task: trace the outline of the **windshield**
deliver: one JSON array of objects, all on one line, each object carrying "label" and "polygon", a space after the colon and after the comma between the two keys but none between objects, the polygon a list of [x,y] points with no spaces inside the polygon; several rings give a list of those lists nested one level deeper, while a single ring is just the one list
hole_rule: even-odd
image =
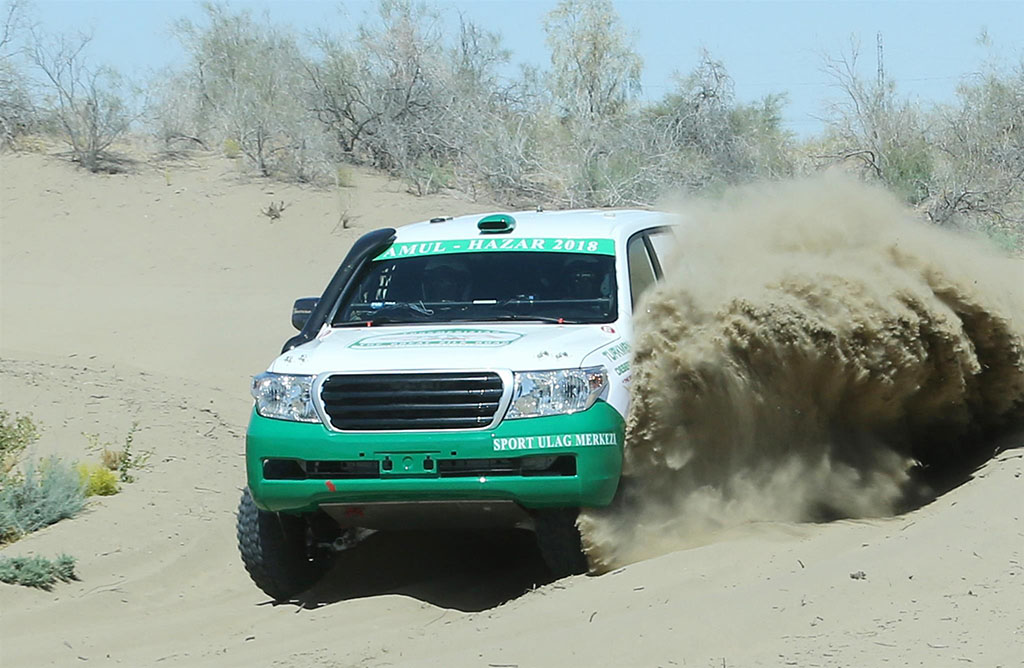
[{"label": "windshield", "polygon": [[363,268],[353,290],[349,291],[333,318],[332,326],[364,324],[515,320],[569,323],[609,323],[616,319],[616,286],[613,255],[521,251],[510,252],[460,253],[375,260]]}]

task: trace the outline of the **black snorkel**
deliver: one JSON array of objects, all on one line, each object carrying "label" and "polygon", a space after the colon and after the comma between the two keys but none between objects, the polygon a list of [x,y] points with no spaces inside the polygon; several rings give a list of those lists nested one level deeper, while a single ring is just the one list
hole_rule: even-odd
[{"label": "black snorkel", "polygon": [[396,236],[396,231],[392,228],[384,228],[369,232],[361,237],[355,242],[330,281],[310,314],[308,319],[300,332],[286,341],[281,352],[286,352],[298,346],[313,340],[325,322],[338,299],[349,287],[357,271],[366,260],[379,254],[392,244]]}]

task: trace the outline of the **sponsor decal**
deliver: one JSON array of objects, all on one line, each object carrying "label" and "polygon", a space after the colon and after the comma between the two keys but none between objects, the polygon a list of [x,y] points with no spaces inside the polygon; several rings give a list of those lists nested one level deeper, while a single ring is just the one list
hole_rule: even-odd
[{"label": "sponsor decal", "polygon": [[626,373],[630,370],[630,363],[627,359],[627,361],[621,364],[614,368],[615,373],[620,376]]},{"label": "sponsor decal", "polygon": [[602,355],[612,362],[629,355],[631,348],[628,342],[624,341],[608,347],[601,351]]},{"label": "sponsor decal", "polygon": [[493,448],[494,452],[544,449],[553,448],[576,447],[611,446],[618,445],[618,435],[614,432],[594,432],[590,433],[557,434],[516,437],[493,437]]},{"label": "sponsor decal", "polygon": [[348,348],[367,349],[380,349],[418,347],[500,347],[510,344],[523,336],[519,333],[500,330],[459,328],[455,329],[441,329],[406,331],[365,337],[350,344]]},{"label": "sponsor decal", "polygon": [[574,238],[521,238],[507,237],[498,239],[494,238],[484,238],[405,243],[396,243],[377,256],[375,260],[445,254],[477,252],[498,252],[521,251],[564,252],[607,255],[614,255],[614,239]]},{"label": "sponsor decal", "polygon": [[604,325],[601,327],[602,331],[603,331],[609,334],[613,334],[616,332],[615,331],[614,327],[608,325]]}]

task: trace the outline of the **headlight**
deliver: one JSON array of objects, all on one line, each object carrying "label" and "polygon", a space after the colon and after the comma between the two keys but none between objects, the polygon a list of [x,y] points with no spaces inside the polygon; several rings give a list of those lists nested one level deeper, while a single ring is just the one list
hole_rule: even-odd
[{"label": "headlight", "polygon": [[313,404],[311,390],[315,376],[281,374],[266,372],[253,377],[251,391],[256,403],[257,413],[263,417],[300,422],[320,422]]},{"label": "headlight", "polygon": [[515,379],[511,405],[506,418],[513,419],[568,414],[584,411],[590,408],[607,385],[607,370],[602,366],[590,368],[527,372],[518,372],[514,374]]}]

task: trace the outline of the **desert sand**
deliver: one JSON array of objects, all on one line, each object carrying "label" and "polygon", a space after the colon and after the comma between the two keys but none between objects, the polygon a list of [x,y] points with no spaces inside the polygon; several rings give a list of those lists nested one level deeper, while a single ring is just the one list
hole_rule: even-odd
[{"label": "desert sand", "polygon": [[[243,438],[250,407],[248,377],[263,370],[291,333],[289,314],[294,297],[318,294],[353,240],[371,229],[435,216],[495,210],[491,203],[448,196],[412,197],[399,182],[356,170],[350,187],[334,192],[245,178],[231,160],[204,156],[134,166],[129,174],[89,175],[54,155],[27,153],[0,155],[0,401],[6,410],[32,414],[45,429],[36,453],[95,461],[84,432],[116,444],[136,425],[134,448],[151,453],[148,466],[116,496],[90,500],[85,512],[2,548],[4,556],[67,553],[77,558],[78,581],[42,591],[0,584],[0,663],[4,668],[93,665],[156,666],[709,666],[1024,666],[1024,453],[1024,438],[1010,441],[968,481],[914,512],[890,518],[810,524],[763,521],[734,528],[705,545],[631,564],[608,573],[549,582],[527,536],[377,535],[344,556],[327,578],[295,604],[273,605],[248,579],[236,551],[234,514],[243,481]],[[287,203],[279,221],[260,214],[273,201]]]}]

